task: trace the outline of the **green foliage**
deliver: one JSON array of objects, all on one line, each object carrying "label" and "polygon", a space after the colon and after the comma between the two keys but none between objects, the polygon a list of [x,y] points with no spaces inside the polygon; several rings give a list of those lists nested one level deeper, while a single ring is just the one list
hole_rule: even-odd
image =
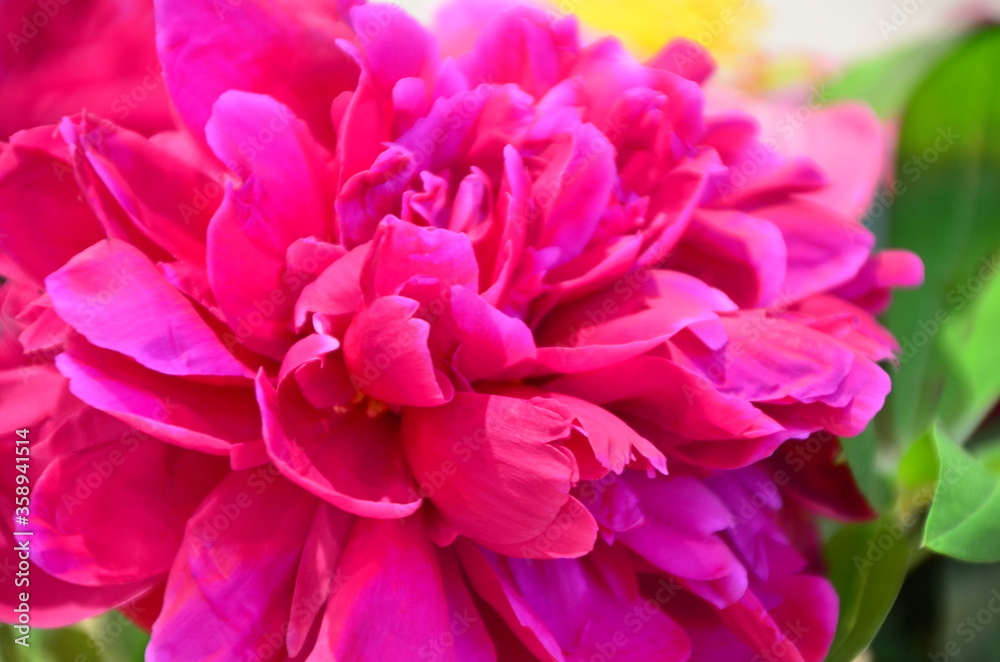
[{"label": "green foliage", "polygon": [[925,527],[923,544],[936,552],[969,562],[1000,562],[1000,476],[992,472],[979,460],[948,439],[941,430],[930,433],[933,444],[933,456],[937,477],[936,489]]},{"label": "green foliage", "polygon": [[1000,85],[1000,27],[974,33],[939,65],[918,88],[906,110],[901,129],[896,175],[905,186],[892,208],[888,239],[891,246],[913,250],[925,260],[926,282],[920,290],[899,293],[885,321],[902,344],[903,354],[888,406],[893,440],[905,445],[940,416],[945,430],[961,439],[971,432],[996,401],[1000,388],[997,370],[990,369],[1000,357],[1000,346],[995,341],[1000,287],[994,282],[1000,240]]},{"label": "green foliage", "polygon": [[913,546],[911,533],[903,522],[888,517],[873,523],[846,527],[837,532],[824,548],[830,576],[840,599],[840,616],[834,641],[826,662],[852,662],[871,642],[892,606],[905,578]]},{"label": "green foliage", "polygon": [[0,659],[4,662],[138,662],[142,660],[149,637],[134,625],[120,612],[110,612],[102,616],[90,619],[72,627],[56,629],[31,629],[28,648],[17,644],[14,639],[18,636],[10,626],[0,624]]}]

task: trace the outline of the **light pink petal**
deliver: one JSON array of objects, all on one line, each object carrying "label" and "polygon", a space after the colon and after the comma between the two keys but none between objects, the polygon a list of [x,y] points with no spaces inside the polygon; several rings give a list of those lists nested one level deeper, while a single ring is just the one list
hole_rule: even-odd
[{"label": "light pink petal", "polygon": [[871,202],[884,171],[886,158],[886,131],[878,117],[866,106],[851,103],[818,109],[803,125],[801,130],[783,136],[782,147],[785,154],[805,156],[816,161],[827,175],[829,182],[823,189],[807,196],[811,200],[838,211],[854,222],[860,221]]}]

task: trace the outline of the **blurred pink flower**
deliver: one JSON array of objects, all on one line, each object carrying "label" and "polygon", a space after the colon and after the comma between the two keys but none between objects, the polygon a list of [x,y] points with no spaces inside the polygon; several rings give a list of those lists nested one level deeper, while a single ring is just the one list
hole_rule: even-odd
[{"label": "blurred pink flower", "polygon": [[[9,277],[3,347],[12,373],[34,365],[32,379],[10,380],[4,395],[32,400],[45,466],[34,492],[35,562],[56,581],[91,588],[87,610],[69,593],[58,623],[128,602],[152,628],[149,660],[359,660],[404,659],[589,661],[603,655],[625,660],[822,660],[835,630],[837,605],[817,555],[811,513],[859,520],[871,515],[845,468],[837,466],[838,436],[858,435],[882,405],[890,380],[876,362],[891,358],[897,345],[872,317],[894,286],[919,282],[920,261],[908,254],[872,254],[874,239],[855,213],[875,177],[881,152],[876,118],[852,105],[816,111],[816,126],[843,139],[792,158],[770,148],[750,114],[706,112],[701,85],[714,66],[697,46],[677,41],[644,66],[612,39],[581,48],[574,20],[520,8],[493,19],[466,55],[441,59],[434,36],[394,6],[168,0],[157,5],[157,42],[171,96],[185,131],[148,138],[85,113],[15,135],[0,153],[0,272]],[[8,428],[25,426],[5,410]]]},{"label": "blurred pink flower", "polygon": [[6,139],[16,131],[58,121],[62,116],[78,112],[83,108],[147,135],[173,127],[169,99],[155,51],[153,6],[151,0],[5,0],[0,6],[0,30],[5,42],[0,52],[0,98],[4,111],[0,116],[0,139]]}]

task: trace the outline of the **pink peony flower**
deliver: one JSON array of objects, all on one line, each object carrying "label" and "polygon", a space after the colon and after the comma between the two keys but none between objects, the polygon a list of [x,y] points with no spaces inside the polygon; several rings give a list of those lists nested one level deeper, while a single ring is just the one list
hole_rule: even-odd
[{"label": "pink peony flower", "polygon": [[84,112],[13,136],[0,153],[0,230],[4,238],[4,400],[31,404],[2,416],[8,428],[32,427],[39,470],[32,498],[33,560],[45,574],[54,625],[120,605],[152,630],[149,660],[544,660],[822,660],[836,627],[837,599],[823,573],[813,528],[815,514],[859,520],[872,516],[838,457],[840,436],[858,435],[882,405],[890,379],[875,362],[891,358],[897,345],[872,317],[895,287],[920,282],[920,261],[907,253],[873,254],[874,236],[859,223],[857,207],[871,193],[882,149],[876,118],[853,105],[824,109],[801,128],[802,157],[769,148],[751,115],[707,111],[702,85],[713,65],[695,45],[676,42],[644,66],[611,39],[582,48],[574,20],[520,8],[493,19],[467,54],[441,59],[434,36],[395,6],[342,1],[335,10],[303,2],[165,0],[157,5],[157,45],[184,133],[145,137]]}]

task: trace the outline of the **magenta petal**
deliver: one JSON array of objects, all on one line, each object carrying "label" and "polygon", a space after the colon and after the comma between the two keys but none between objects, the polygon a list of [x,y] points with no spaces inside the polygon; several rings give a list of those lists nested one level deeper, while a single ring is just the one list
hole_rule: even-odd
[{"label": "magenta petal", "polygon": [[185,448],[218,455],[228,454],[234,444],[260,440],[260,418],[249,379],[241,386],[207,384],[157,373],[143,367],[120,355],[95,348],[79,342],[75,342],[55,360],[61,373],[69,379],[71,392],[86,403],[132,425],[157,438]]},{"label": "magenta petal", "polygon": [[500,557],[466,541],[460,541],[457,548],[462,567],[479,597],[490,605],[529,652],[543,662],[567,662],[559,643],[546,625],[534,612],[518,591],[512,575]]},{"label": "magenta petal", "polygon": [[284,634],[292,606],[293,586],[302,551],[319,501],[303,490],[274,475],[255,470],[231,473],[203,502],[189,522],[186,537],[168,578],[162,613],[155,622],[146,656],[152,662],[174,662],[178,660],[240,658],[251,659],[267,646],[273,651],[284,647]]},{"label": "magenta petal", "polygon": [[413,276],[433,277],[448,285],[461,285],[478,292],[479,269],[468,235],[435,228],[425,228],[406,223],[390,215],[379,226],[364,274],[366,285],[370,283],[370,292],[365,293],[374,296],[382,296],[398,294],[401,287]]},{"label": "magenta petal", "polygon": [[167,282],[153,264],[135,248],[118,240],[109,240],[94,245],[76,256],[63,267],[46,278],[46,287],[60,316],[95,345],[123,353],[149,368],[170,375],[199,375],[244,376],[247,370],[236,360],[187,299]]},{"label": "magenta petal", "polygon": [[[340,573],[345,579],[327,604],[324,627],[331,653],[338,660],[374,660],[384,656],[386,650],[408,651],[450,662],[493,662],[497,659],[489,641],[480,635],[482,624],[461,583],[445,584],[444,567],[439,559],[446,553],[437,550],[429,541],[418,517],[397,522],[359,520],[340,559]],[[458,647],[440,645],[441,637],[450,632],[457,613],[473,621],[469,640],[463,640]],[[449,572],[448,579],[462,581],[453,573]]]},{"label": "magenta petal", "polygon": [[[187,126],[200,138],[214,103],[227,90],[240,90],[271,95],[305,118],[317,137],[332,142],[332,130],[329,123],[329,105],[340,92],[354,87],[358,73],[357,65],[336,44],[337,38],[349,38],[352,34],[335,9],[310,3],[269,3],[257,0],[221,5],[210,0],[169,0],[156,4],[157,48],[173,103]],[[200,71],[198,76],[187,75],[191,71]]]},{"label": "magenta petal", "polygon": [[345,577],[338,564],[356,519],[352,515],[331,506],[321,506],[318,510],[304,545],[295,581],[295,589],[287,639],[288,654],[294,658],[303,650],[315,622],[322,612],[331,593],[342,588]]},{"label": "magenta petal", "polygon": [[[39,545],[36,562],[52,574],[64,580],[86,585],[122,584],[154,578],[169,569],[182,539],[187,520],[205,495],[223,475],[227,467],[225,460],[176,448],[151,439],[127,426],[90,409],[90,416],[100,417],[101,423],[93,426],[103,434],[92,446],[73,454],[61,456],[47,468],[35,487],[35,544]],[[121,519],[109,519],[107,513],[112,510],[121,514]],[[123,537],[129,541],[127,546],[121,544]]]}]

